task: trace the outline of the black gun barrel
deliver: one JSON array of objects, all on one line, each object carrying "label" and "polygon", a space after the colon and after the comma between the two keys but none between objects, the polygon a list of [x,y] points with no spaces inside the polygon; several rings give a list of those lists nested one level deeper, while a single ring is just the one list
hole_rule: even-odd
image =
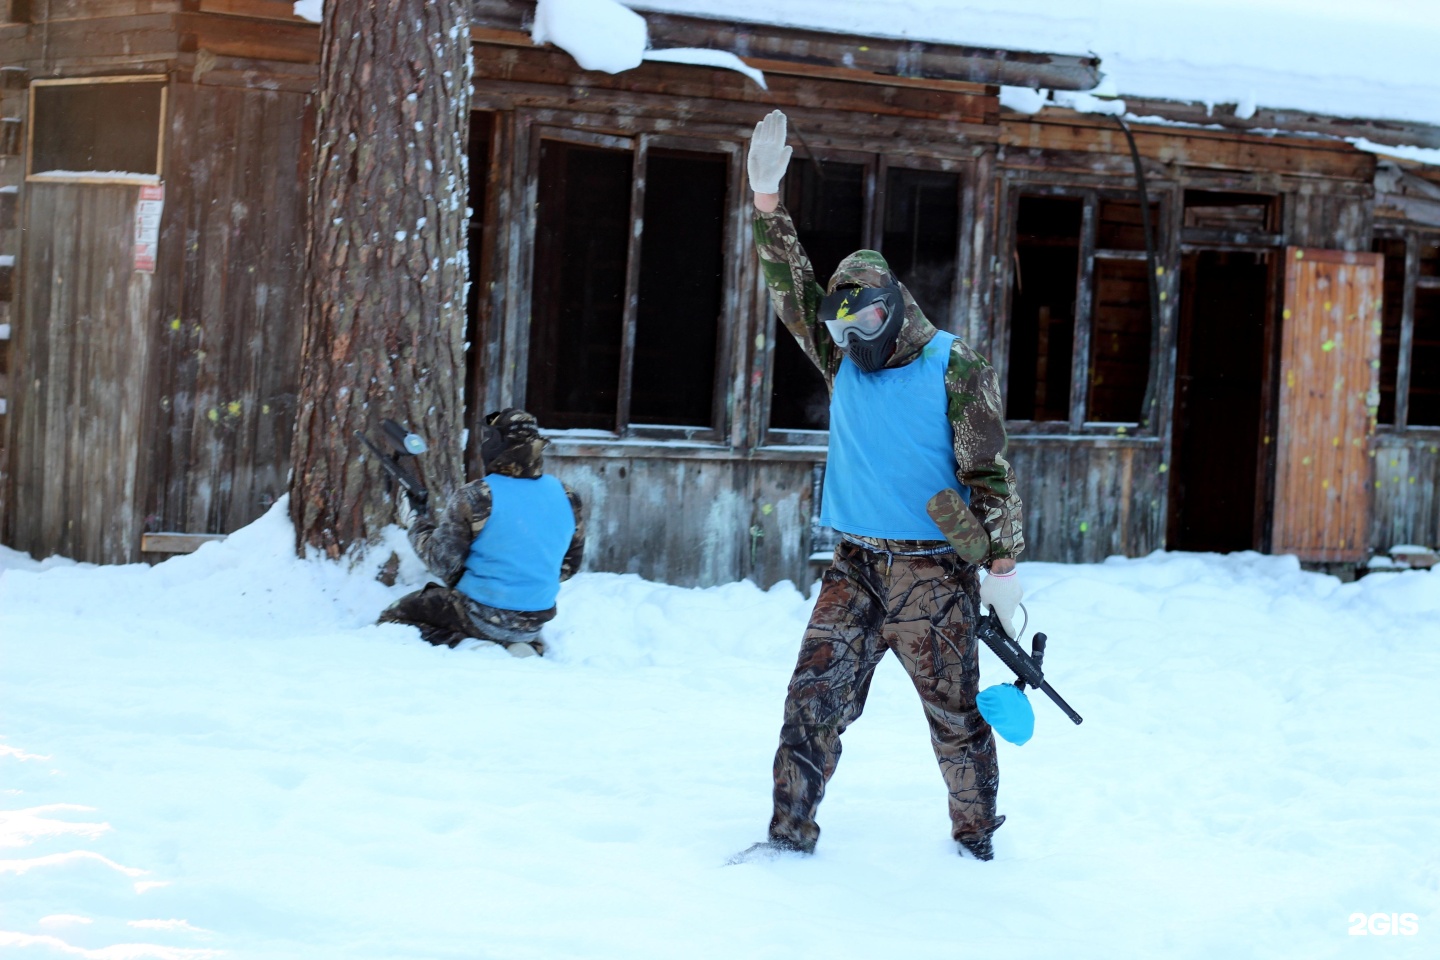
[{"label": "black gun barrel", "polygon": [[1014,639],[1010,638],[1001,625],[998,617],[993,610],[980,619],[976,633],[996,655],[1023,683],[1042,691],[1077,725],[1083,720],[1054,690],[1044,678],[1040,665],[1045,645],[1043,634],[1037,634],[1038,660],[1025,652]]},{"label": "black gun barrel", "polygon": [[369,450],[375,454],[380,465],[390,477],[403,486],[417,506],[423,508],[428,500],[428,492],[425,486],[398,465],[395,454],[387,454],[382,450],[362,432],[355,430],[355,436],[362,441]]}]

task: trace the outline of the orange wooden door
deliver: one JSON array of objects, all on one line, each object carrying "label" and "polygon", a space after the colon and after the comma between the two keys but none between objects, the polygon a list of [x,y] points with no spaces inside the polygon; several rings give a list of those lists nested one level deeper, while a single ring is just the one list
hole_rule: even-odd
[{"label": "orange wooden door", "polygon": [[1294,553],[1302,560],[1340,562],[1364,560],[1367,555],[1370,508],[1371,452],[1378,398],[1378,376],[1382,299],[1383,261],[1382,255],[1289,247],[1286,252],[1272,549],[1276,553]]}]

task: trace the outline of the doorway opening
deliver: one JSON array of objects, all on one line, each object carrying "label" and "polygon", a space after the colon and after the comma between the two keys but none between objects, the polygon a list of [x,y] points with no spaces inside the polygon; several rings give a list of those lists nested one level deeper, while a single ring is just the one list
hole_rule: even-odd
[{"label": "doorway opening", "polygon": [[1271,392],[1269,385],[1273,343],[1273,253],[1253,250],[1194,250],[1183,255],[1175,413],[1173,424],[1167,545],[1172,550],[1219,552],[1266,548],[1265,535],[1268,512],[1268,457]]}]

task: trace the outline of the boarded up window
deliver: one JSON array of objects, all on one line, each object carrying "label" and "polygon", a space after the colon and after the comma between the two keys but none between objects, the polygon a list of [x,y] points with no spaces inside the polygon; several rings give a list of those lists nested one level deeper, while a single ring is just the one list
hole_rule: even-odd
[{"label": "boarded up window", "polygon": [[69,173],[92,174],[108,173],[158,175],[160,171],[164,81],[138,81],[36,82],[32,87],[32,146],[29,171],[32,175]]},{"label": "boarded up window", "polygon": [[1010,339],[1007,417],[1018,420],[1061,421],[1069,419],[1076,300],[1084,200],[1077,198],[1022,196],[1019,200],[1016,235]]}]

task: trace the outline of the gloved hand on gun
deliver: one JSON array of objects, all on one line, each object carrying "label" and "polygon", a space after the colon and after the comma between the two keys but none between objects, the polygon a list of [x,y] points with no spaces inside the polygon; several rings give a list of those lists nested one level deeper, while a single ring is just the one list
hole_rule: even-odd
[{"label": "gloved hand on gun", "polygon": [[[1026,684],[1041,689],[1077,725],[1083,720],[1053,689],[1041,671],[1047,637],[1042,633],[1035,633],[1031,653],[1026,653],[1017,642],[1020,631],[1016,630],[1013,619],[1023,594],[1013,559],[992,560],[991,571],[980,586],[982,614],[975,633],[1017,676],[1017,682],[991,685],[977,696],[977,706],[982,716],[1003,739],[1019,745],[1030,740],[1034,729],[1034,712],[1023,690]],[[947,489],[939,492],[927,503],[927,511],[963,561],[979,564],[988,554],[988,537],[957,490]],[[987,606],[991,609],[987,615],[982,610]]]}]

